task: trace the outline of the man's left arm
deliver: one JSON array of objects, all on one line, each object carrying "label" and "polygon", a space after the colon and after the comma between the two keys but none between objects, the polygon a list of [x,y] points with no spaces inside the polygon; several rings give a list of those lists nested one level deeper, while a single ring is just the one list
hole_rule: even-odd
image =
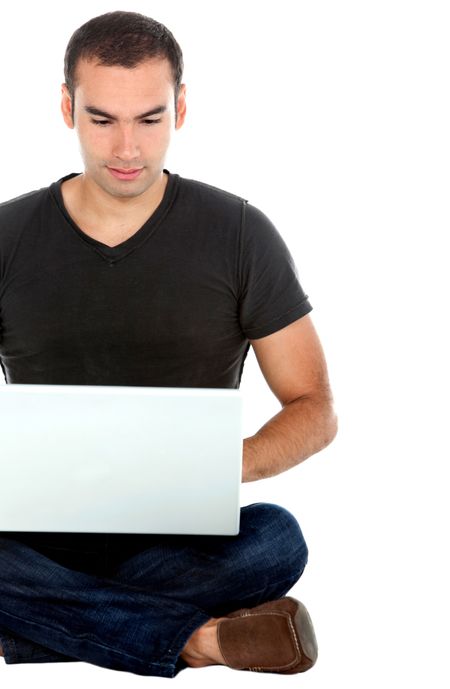
[{"label": "man's left arm", "polygon": [[328,445],[335,437],[337,430],[337,418],[333,408],[333,401],[323,349],[311,319],[308,314],[273,334],[250,341],[262,372],[270,388],[282,405],[282,410],[268,421],[251,437],[243,440],[243,464],[242,481],[247,482],[269,477],[287,470]]}]

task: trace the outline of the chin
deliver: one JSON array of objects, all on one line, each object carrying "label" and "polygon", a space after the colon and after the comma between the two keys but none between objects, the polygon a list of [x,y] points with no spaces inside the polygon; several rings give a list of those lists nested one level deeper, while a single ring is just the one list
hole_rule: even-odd
[{"label": "chin", "polygon": [[134,181],[123,181],[114,179],[105,168],[106,182],[104,175],[100,181],[100,179],[96,179],[97,184],[107,193],[113,196],[126,198],[127,197],[135,197],[145,193],[152,184],[152,180],[146,180],[138,179]]},{"label": "chin", "polygon": [[146,192],[149,186],[144,187],[134,187],[133,189],[129,188],[123,189],[115,187],[114,188],[110,187],[103,187],[104,190],[112,196],[122,198],[130,198],[139,196]]}]

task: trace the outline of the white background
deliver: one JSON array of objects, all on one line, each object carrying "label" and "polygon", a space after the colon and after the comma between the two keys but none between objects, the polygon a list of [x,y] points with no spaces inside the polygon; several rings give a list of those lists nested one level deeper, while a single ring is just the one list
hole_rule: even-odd
[{"label": "white background", "polygon": [[[311,315],[325,350],[340,423],[339,434],[330,447],[283,475],[243,486],[243,503],[265,500],[285,505],[298,518],[310,548],[309,565],[291,592],[308,606],[316,628],[321,656],[315,668],[304,675],[287,677],[238,672],[219,667],[183,671],[176,679],[177,685],[203,687],[226,679],[242,686],[365,687],[448,687],[449,610],[447,549],[448,497],[448,296],[446,235],[449,231],[449,25],[446,2],[385,1],[225,2],[188,1],[56,3],[13,3],[2,9],[0,28],[1,99],[0,118],[2,166],[0,201],[46,185],[70,172],[83,171],[75,133],[64,126],[59,108],[64,51],[72,32],[89,18],[118,8],[143,12],[168,25],[184,51],[189,117],[176,135],[165,165],[173,172],[214,184],[249,199],[273,220],[289,246],[314,309]],[[110,687],[169,686],[166,680],[112,671],[84,663],[7,666],[0,662],[0,682],[9,689],[41,682],[49,689],[63,685],[68,689],[98,678]],[[250,351],[243,374],[246,435],[252,434],[280,408],[265,382]]]}]

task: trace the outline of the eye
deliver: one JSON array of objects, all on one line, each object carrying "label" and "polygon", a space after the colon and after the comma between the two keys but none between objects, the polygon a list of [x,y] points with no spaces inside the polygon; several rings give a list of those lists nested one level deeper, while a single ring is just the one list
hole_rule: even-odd
[{"label": "eye", "polygon": [[[108,120],[99,120],[91,119],[91,122],[96,125],[102,126],[106,126],[112,123]],[[152,125],[161,122],[161,119],[146,119],[142,121],[142,122],[147,125]]]}]

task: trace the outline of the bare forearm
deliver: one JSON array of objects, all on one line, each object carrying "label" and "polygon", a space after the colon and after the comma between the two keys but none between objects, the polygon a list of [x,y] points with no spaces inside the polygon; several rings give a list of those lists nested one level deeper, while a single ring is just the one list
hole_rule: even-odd
[{"label": "bare forearm", "polygon": [[243,449],[243,464],[242,481],[247,482],[269,477],[280,473],[298,464],[308,457],[326,447],[335,437],[337,429],[337,421],[331,400],[320,400],[307,397],[297,399],[284,406],[282,410],[268,421],[256,434],[244,440]]}]

